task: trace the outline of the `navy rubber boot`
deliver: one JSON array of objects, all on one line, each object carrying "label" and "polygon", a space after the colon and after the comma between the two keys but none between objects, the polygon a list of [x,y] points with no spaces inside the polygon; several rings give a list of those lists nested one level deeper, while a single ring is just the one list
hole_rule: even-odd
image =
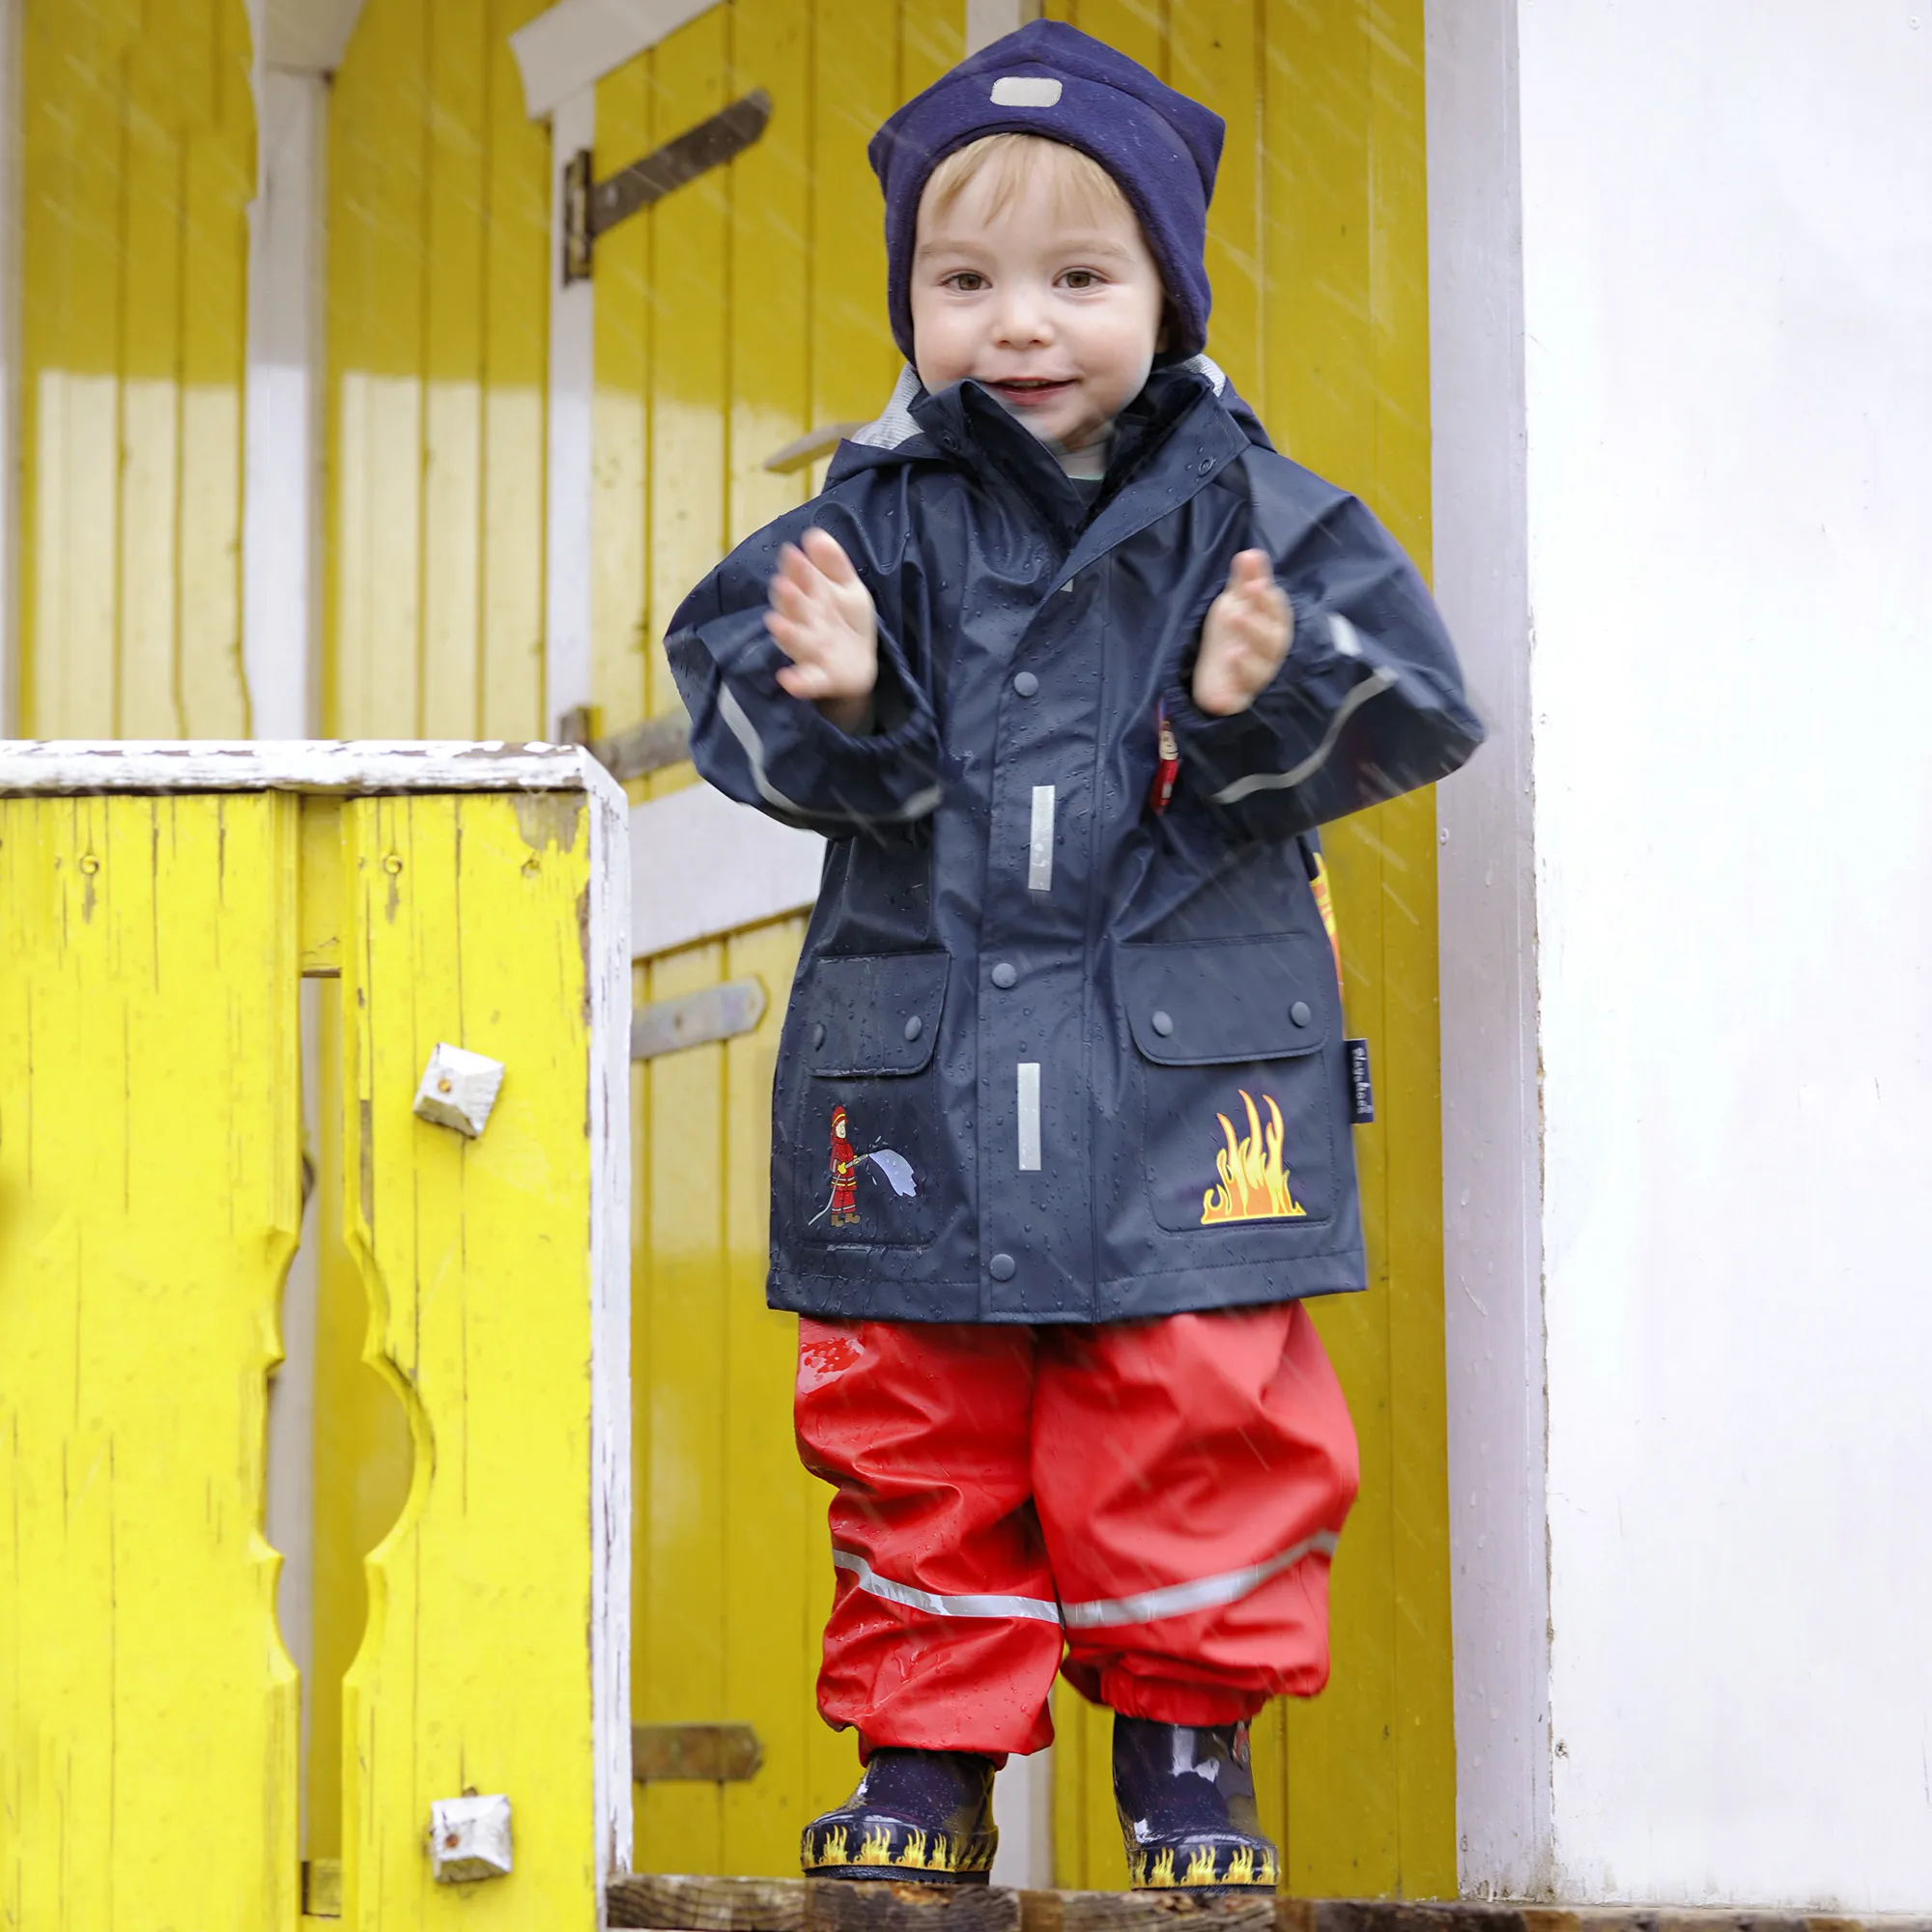
[{"label": "navy rubber boot", "polygon": [[806,1876],[858,1880],[913,1878],[931,1884],[987,1884],[998,1837],[992,1817],[993,1760],[974,1753],[891,1747],[874,1750],[850,1800],[811,1823],[803,1833],[801,1861]]},{"label": "navy rubber boot", "polygon": [[1207,1727],[1173,1725],[1115,1715],[1112,1755],[1116,1797],[1132,1889],[1274,1889],[1280,1872],[1276,1846],[1261,1833],[1256,1809],[1247,1723]]}]

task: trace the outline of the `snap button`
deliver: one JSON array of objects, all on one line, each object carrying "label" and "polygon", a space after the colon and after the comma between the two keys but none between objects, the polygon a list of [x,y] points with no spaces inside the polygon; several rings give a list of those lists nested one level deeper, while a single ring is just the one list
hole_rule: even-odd
[{"label": "snap button", "polygon": [[1174,1020],[1165,1010],[1157,1009],[1151,1015],[1151,1024],[1154,1033],[1161,1037],[1169,1037],[1174,1032]]},{"label": "snap button", "polygon": [[923,1031],[923,1021],[920,1016],[914,1015],[906,1020],[903,1030],[904,1038],[909,1042],[918,1040]]},{"label": "snap button", "polygon": [[1074,590],[1075,579],[1069,579],[1063,585],[1063,591],[1065,593],[1070,593]]},{"label": "snap button", "polygon": [[823,1022],[815,1023],[812,1029],[811,1039],[814,1048],[823,1048],[827,1036],[827,1028]]},{"label": "snap button", "polygon": [[1038,688],[1038,678],[1030,671],[1023,670],[1013,675],[1012,688],[1022,698],[1031,698],[1037,695]]},{"label": "snap button", "polygon": [[994,985],[1002,990],[1009,989],[1017,982],[1017,970],[1010,962],[1001,961],[994,966],[991,973],[991,979]]},{"label": "snap button", "polygon": [[1291,1008],[1290,1016],[1293,1024],[1299,1027],[1306,1027],[1312,1020],[1312,1009],[1306,1002],[1295,1001]]},{"label": "snap button", "polygon": [[1001,1252],[993,1255],[988,1264],[988,1272],[995,1281],[1004,1282],[1010,1280],[1016,1272],[1016,1263],[1010,1254]]}]

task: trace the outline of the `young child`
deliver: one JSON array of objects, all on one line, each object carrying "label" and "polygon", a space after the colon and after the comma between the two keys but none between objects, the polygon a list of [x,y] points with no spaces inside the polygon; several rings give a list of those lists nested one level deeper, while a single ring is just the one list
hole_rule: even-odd
[{"label": "young child", "polygon": [[962,64],[891,118],[870,150],[885,193],[891,319],[908,367],[884,415],[839,450],[823,494],[739,547],[683,605],[667,640],[707,780],[831,841],[781,1044],[775,1088],[771,1304],[801,1316],[796,1424],[807,1465],[829,1481],[836,1592],[818,1690],[826,1720],[857,1728],[866,1773],[850,1801],[805,1830],[803,1866],[815,1875],[983,1881],[992,1861],[991,1781],[1007,1754],[1043,1747],[1055,1670],[1116,1713],[1113,1776],[1135,1886],[1274,1886],[1278,1859],[1256,1822],[1246,1723],[1268,1697],[1324,1684],[1328,1562],[1357,1485],[1356,1444],[1341,1392],[1299,1298],[1365,1286],[1343,1018],[1313,827],[1454,770],[1480,741],[1451,647],[1415,571],[1359,503],[1282,458],[1206,355],[1205,220],[1224,129],[1214,115],[1069,26],[1035,22]]}]

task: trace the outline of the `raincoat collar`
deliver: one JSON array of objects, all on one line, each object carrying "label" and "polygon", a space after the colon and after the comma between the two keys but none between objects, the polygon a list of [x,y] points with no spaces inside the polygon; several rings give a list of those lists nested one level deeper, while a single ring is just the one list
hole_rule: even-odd
[{"label": "raincoat collar", "polygon": [[1208,357],[1158,368],[1117,420],[1108,471],[1096,505],[1071,485],[1052,454],[988,391],[971,379],[928,394],[910,366],[903,371],[885,411],[840,446],[828,474],[829,484],[862,469],[938,460],[1014,490],[1068,554],[1068,574],[1168,513],[1198,491],[1251,444],[1267,445],[1265,434]]}]

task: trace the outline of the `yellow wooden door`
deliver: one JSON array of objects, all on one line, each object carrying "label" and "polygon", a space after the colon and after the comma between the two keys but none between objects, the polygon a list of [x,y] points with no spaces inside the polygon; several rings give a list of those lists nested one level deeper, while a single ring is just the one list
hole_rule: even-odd
[{"label": "yellow wooden door", "polygon": [[[599,241],[596,258],[595,695],[611,724],[671,709],[676,697],[656,641],[679,597],[724,551],[810,488],[811,475],[771,476],[764,458],[811,428],[875,414],[897,370],[885,321],[878,197],[863,150],[880,120],[961,54],[964,7],[936,0],[733,0],[694,21],[598,89],[597,172],[604,175],[759,86],[774,99],[772,124],[754,148]],[[641,1720],[751,1720],[766,1744],[766,1769],[749,1785],[656,1786],[639,1795],[640,1866],[778,1872],[795,1868],[797,1827],[851,1776],[853,1754],[811,1715],[818,1624],[831,1593],[819,1489],[798,1476],[788,1435],[791,1323],[761,1309],[770,1060],[799,930],[785,922],[641,964],[638,996],[654,999],[757,971],[776,999],[757,1037],[659,1060],[639,1074],[637,1713]],[[1317,1310],[1363,1439],[1364,1488],[1334,1572],[1334,1683],[1313,1705],[1272,1708],[1256,1729],[1264,1804],[1296,1890],[1449,1895],[1455,1889],[1436,1088],[1434,807],[1427,793],[1335,829],[1328,840],[1342,919],[1351,1024],[1373,1042],[1382,1122],[1359,1135],[1373,1290]],[[1210,347],[1290,453],[1359,492],[1427,567],[1429,474],[1421,6],[1373,0],[1080,0],[1046,9],[1126,50],[1227,117],[1230,134],[1209,239],[1215,303]],[[1062,1694],[1056,1760],[1058,1877],[1063,1884],[1122,1885],[1126,1877],[1107,1777],[1107,1718]],[[688,767],[633,788],[650,796],[692,781]]]}]

